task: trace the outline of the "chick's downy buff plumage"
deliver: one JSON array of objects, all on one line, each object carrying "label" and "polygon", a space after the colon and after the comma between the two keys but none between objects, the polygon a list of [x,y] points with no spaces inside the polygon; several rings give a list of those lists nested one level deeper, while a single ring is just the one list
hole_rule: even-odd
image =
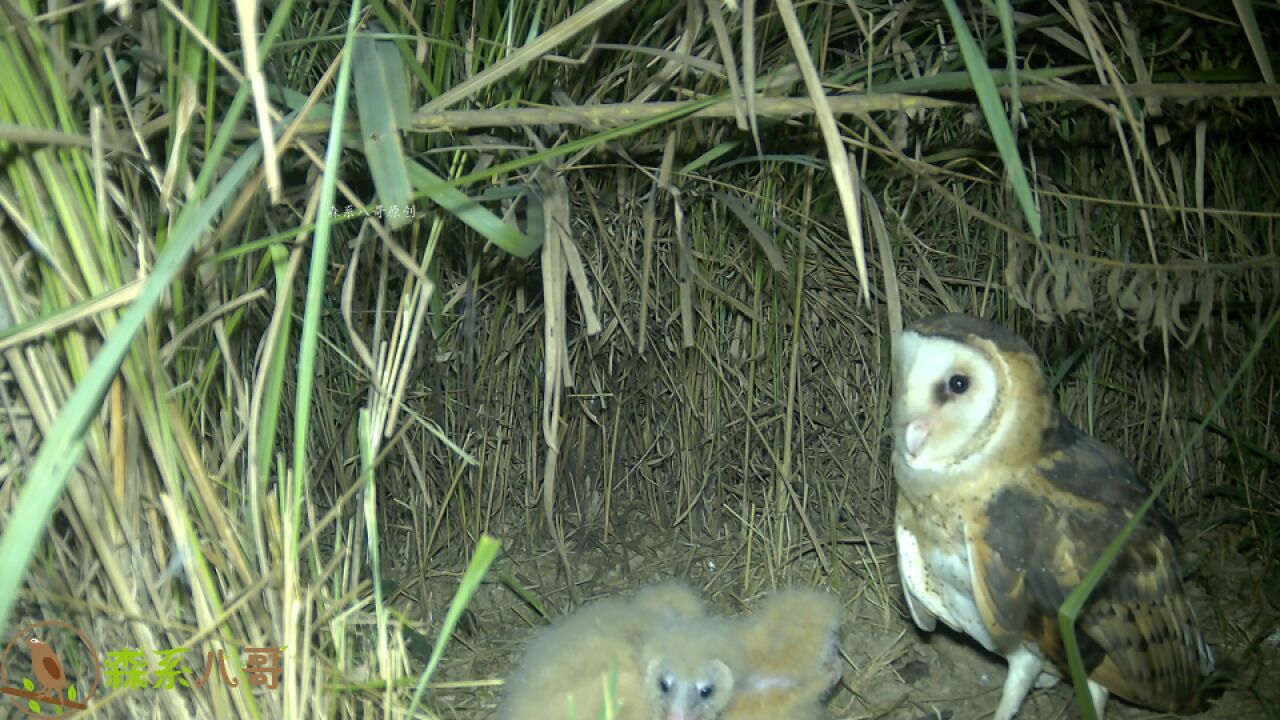
[{"label": "chick's downy buff plumage", "polygon": [[[538,632],[520,657],[504,691],[497,715],[499,720],[558,720],[568,717],[596,719],[608,704],[616,720],[712,720],[719,716],[698,711],[715,707],[731,693],[732,673],[725,660],[722,668],[711,661],[721,648],[716,621],[705,617],[701,598],[681,582],[667,582],[645,588],[632,596],[609,597],[589,603]],[[693,638],[701,638],[701,646],[691,644]]]},{"label": "chick's downy buff plumage", "polygon": [[[1013,719],[1032,685],[1047,686],[1066,674],[1066,657],[1056,615],[1064,600],[1149,495],[1149,489],[1122,455],[1071,425],[1054,403],[1040,360],[1025,342],[998,325],[965,315],[945,314],[925,318],[906,329],[895,349],[894,402],[894,472],[898,490],[895,519],[900,574],[912,619],[922,630],[933,631],[937,619],[1006,658],[1010,665],[994,720]],[[1077,625],[1091,695],[1101,714],[1109,693],[1158,710],[1183,713],[1198,710],[1204,680],[1215,664],[1182,586],[1166,515],[1157,507],[1145,516],[1084,608]]]},{"label": "chick's downy buff plumage", "polygon": [[839,633],[843,605],[828,591],[794,588],[773,592],[753,611],[737,620],[736,635],[743,651],[734,695],[723,716],[724,720],[817,720],[823,716],[823,699],[839,681],[842,674],[843,660],[839,653]]}]

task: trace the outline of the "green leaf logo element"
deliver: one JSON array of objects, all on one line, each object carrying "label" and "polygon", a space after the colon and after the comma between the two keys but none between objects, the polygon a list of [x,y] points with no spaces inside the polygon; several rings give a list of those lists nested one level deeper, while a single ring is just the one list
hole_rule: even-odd
[{"label": "green leaf logo element", "polygon": [[66,692],[67,698],[72,701],[77,701],[77,693],[75,685],[73,683],[68,686]]},{"label": "green leaf logo element", "polygon": [[27,691],[34,692],[35,688],[34,682],[28,678],[23,677],[22,681],[22,685]]}]

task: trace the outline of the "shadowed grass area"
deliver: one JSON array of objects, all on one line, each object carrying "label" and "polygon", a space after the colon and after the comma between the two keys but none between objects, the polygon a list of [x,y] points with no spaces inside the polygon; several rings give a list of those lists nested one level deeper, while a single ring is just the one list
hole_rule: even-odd
[{"label": "shadowed grass area", "polygon": [[[923,646],[906,622],[892,553],[888,371],[894,327],[939,308],[991,316],[1023,336],[1046,358],[1061,403],[1072,420],[1129,455],[1179,521],[1186,568],[1212,642],[1243,668],[1212,716],[1276,714],[1276,690],[1261,680],[1277,665],[1280,513],[1276,336],[1245,360],[1280,298],[1280,88],[1274,80],[1277,13],[1258,3],[835,3],[579,0],[456,3],[412,1],[406,4],[247,3],[4,5],[0,33],[0,567],[0,636],[44,617],[79,626],[105,650],[186,648],[189,677],[199,678],[207,652],[224,651],[242,685],[178,691],[104,689],[92,701],[109,717],[487,717],[512,658],[534,628],[587,600],[672,574],[692,578],[722,612],[747,608],[762,591],[792,583],[829,585],[846,601],[845,678],[831,705],[835,717],[919,717],[940,708],[965,718],[995,707],[983,674],[1004,671],[946,640]],[[246,648],[287,646],[277,689],[254,688],[243,668]],[[1049,717],[1071,701],[1065,690],[1026,708]],[[952,658],[951,686],[919,670]]]}]

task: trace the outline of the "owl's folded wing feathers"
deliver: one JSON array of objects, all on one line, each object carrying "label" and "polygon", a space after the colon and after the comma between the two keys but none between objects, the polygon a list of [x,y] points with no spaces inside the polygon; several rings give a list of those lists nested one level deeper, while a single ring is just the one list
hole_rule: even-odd
[{"label": "owl's folded wing feathers", "polygon": [[[1145,486],[1119,454],[1077,431],[1065,434],[1072,441],[1057,447],[1023,478],[994,495],[970,530],[969,544],[977,605],[998,646],[1007,651],[1023,640],[1034,644],[1066,676],[1067,662],[1057,616],[1059,608],[1146,497]],[[1213,663],[1177,574],[1172,544],[1158,509],[1143,519],[1083,609],[1077,624],[1082,659],[1090,677],[1116,694],[1143,705],[1172,712],[1190,712],[1198,708],[1198,692]]]}]

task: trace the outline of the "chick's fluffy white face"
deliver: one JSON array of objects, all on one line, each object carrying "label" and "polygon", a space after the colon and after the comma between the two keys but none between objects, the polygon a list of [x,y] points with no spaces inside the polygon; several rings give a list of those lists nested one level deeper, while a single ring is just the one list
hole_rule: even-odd
[{"label": "chick's fluffy white face", "polygon": [[651,696],[650,707],[652,720],[716,720],[727,705],[734,689],[734,678],[728,666],[718,658],[685,658],[677,655],[660,656],[651,660],[647,669],[646,680]]},{"label": "chick's fluffy white face", "polygon": [[930,337],[909,331],[903,334],[896,368],[894,408],[895,455],[911,469],[940,471],[959,470],[980,459],[989,439],[990,425],[999,397],[999,377],[989,357],[973,347],[948,338]]}]

